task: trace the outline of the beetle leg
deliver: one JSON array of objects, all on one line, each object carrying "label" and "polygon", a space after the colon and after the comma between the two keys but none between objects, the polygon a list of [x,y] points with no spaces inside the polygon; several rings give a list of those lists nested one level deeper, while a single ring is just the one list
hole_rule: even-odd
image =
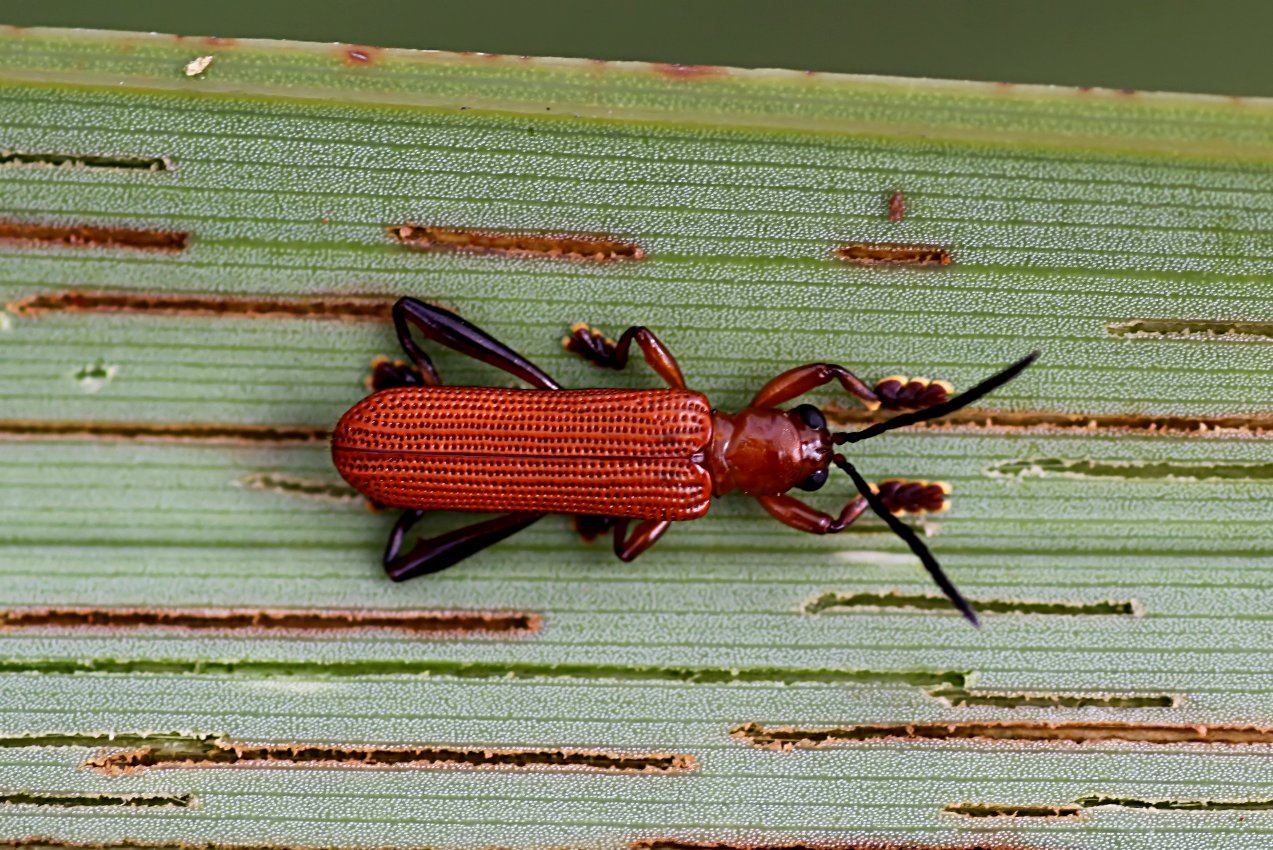
[{"label": "beetle leg", "polygon": [[531,525],[542,517],[543,513],[511,513],[462,527],[431,538],[420,539],[408,554],[399,554],[407,532],[427,513],[418,509],[409,509],[404,511],[390,534],[383,561],[386,572],[393,581],[400,581],[443,570]]},{"label": "beetle leg", "polygon": [[946,403],[949,399],[953,388],[949,382],[922,378],[908,378],[904,376],[889,376],[877,382],[874,391],[885,409],[903,411],[923,409]]},{"label": "beetle leg", "polygon": [[870,410],[874,411],[880,407],[880,399],[866,384],[842,366],[823,363],[818,363],[795,367],[773,378],[756,394],[751,403],[752,407],[775,407],[792,400],[816,388],[837,379],[845,391],[857,398]]},{"label": "beetle leg", "polygon": [[890,479],[880,482],[875,489],[880,499],[892,513],[901,514],[942,513],[950,506],[946,499],[951,489],[949,484],[940,481],[934,482],[915,480]]},{"label": "beetle leg", "polygon": [[647,328],[640,326],[629,327],[621,336],[617,343],[607,340],[598,329],[590,329],[587,324],[580,323],[571,327],[571,335],[563,338],[563,347],[602,367],[620,370],[626,367],[632,342],[637,342],[647,363],[670,386],[677,389],[686,389],[686,383],[676,359],[663,343]]},{"label": "beetle leg", "polygon": [[670,527],[670,520],[645,520],[639,523],[629,536],[627,532],[630,518],[621,518],[616,521],[614,536],[614,550],[617,557],[624,562],[630,562],[653,545]]},{"label": "beetle leg", "polygon": [[584,542],[590,543],[612,529],[619,522],[619,518],[599,515],[573,515],[572,520],[572,525]]},{"label": "beetle leg", "polygon": [[[763,509],[781,522],[800,531],[812,534],[831,534],[841,532],[857,520],[869,506],[866,498],[860,495],[849,501],[835,518],[795,498],[787,495],[756,496]],[[940,512],[947,509],[946,497],[950,487],[942,482],[886,480],[874,488],[887,509],[894,514]]]},{"label": "beetle leg", "polygon": [[404,387],[433,386],[439,385],[427,383],[429,378],[437,379],[436,371],[422,371],[400,360],[393,360],[383,357],[378,357],[372,360],[372,370],[366,381],[369,390],[376,392],[383,390]]},{"label": "beetle leg", "polygon": [[428,357],[411,336],[410,325],[417,327],[425,337],[465,355],[503,370],[540,389],[555,390],[562,388],[554,380],[534,364],[482,330],[449,311],[405,296],[395,303],[392,313],[399,340],[405,352],[425,374],[432,374],[434,386],[441,383]]},{"label": "beetle leg", "polygon": [[846,504],[837,517],[832,516],[814,508],[799,499],[786,495],[769,495],[756,497],[761,506],[774,518],[794,529],[811,534],[828,534],[842,531],[854,522],[868,507],[867,501],[861,496],[857,496]]}]

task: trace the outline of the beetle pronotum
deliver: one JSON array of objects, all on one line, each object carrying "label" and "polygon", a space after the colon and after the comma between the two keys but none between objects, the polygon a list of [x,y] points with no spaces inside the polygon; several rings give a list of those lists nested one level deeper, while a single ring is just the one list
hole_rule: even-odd
[{"label": "beetle pronotum", "polygon": [[[769,514],[790,527],[812,534],[840,533],[870,507],[907,543],[948,598],[975,625],[976,615],[914,532],[893,513],[943,509],[945,490],[941,484],[885,482],[876,490],[834,448],[955,411],[1014,378],[1038,357],[1035,352],[955,398],[947,398],[948,384],[892,378],[872,389],[840,365],[818,363],[795,367],[769,381],[742,411],[732,414],[713,409],[703,394],[689,390],[673,355],[646,327],[629,327],[615,344],[580,324],[564,342],[567,348],[610,368],[625,368],[633,342],[669,389],[624,390],[604,389],[565,390],[534,364],[454,313],[405,297],[393,306],[396,335],[413,365],[378,362],[372,375],[374,393],[347,411],[333,431],[332,446],[334,465],[349,484],[377,504],[405,509],[389,537],[383,561],[390,578],[398,581],[442,570],[554,513],[610,518],[614,523],[614,551],[621,560],[630,561],[654,544],[672,523],[704,516],[712,498],[736,490],[754,497]],[[777,407],[833,380],[870,409],[923,407],[854,432],[830,432],[822,412],[806,403],[785,411]],[[504,370],[535,388],[444,387],[432,362],[411,336],[412,325],[430,340]],[[825,482],[832,463],[850,476],[859,493],[834,517],[786,494],[790,489],[818,490]],[[420,541],[403,553],[404,536],[428,512],[441,510],[497,512],[501,515]]]}]

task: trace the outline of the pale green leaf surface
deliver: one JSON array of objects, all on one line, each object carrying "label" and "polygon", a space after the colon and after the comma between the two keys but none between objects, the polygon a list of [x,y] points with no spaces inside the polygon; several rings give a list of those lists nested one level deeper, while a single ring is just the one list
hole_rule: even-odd
[{"label": "pale green leaf surface", "polygon": [[[618,847],[645,838],[776,844],[869,840],[920,845],[1155,848],[1266,847],[1273,813],[1095,807],[1078,820],[970,819],[941,813],[947,804],[1062,805],[1086,796],[1199,802],[1273,799],[1268,746],[878,742],[787,752],[756,749],[728,734],[738,724],[818,726],[990,720],[1269,726],[1273,715],[1273,591],[1269,590],[1273,445],[1257,432],[1134,433],[1105,428],[911,430],[854,448],[865,474],[949,480],[953,510],[922,523],[949,573],[970,598],[1075,603],[1134,602],[1138,615],[987,614],[979,632],[950,612],[867,608],[804,613],[822,594],[934,593],[902,544],[872,519],[833,539],[784,530],[747,499],[727,498],[627,566],[553,517],[453,570],[398,586],[384,579],[377,562],[392,516],[368,513],[359,502],[304,499],[242,486],[261,472],[337,485],[324,444],[251,446],[72,439],[0,441],[0,606],[399,608],[519,609],[543,615],[542,631],[522,638],[420,639],[385,633],[317,637],[56,630],[0,632],[0,793],[196,795],[195,808],[0,806],[0,839],[420,847]],[[872,381],[897,372],[969,384],[1035,347],[1042,363],[984,403],[987,409],[1102,415],[1265,418],[1272,389],[1270,334],[1118,337],[1107,326],[1136,319],[1269,322],[1273,261],[1273,108],[1267,102],[753,72],[671,76],[643,66],[387,52],[350,64],[343,47],[31,31],[0,33],[0,150],[169,158],[163,173],[0,165],[0,207],[6,220],[189,230],[191,246],[179,255],[0,243],[0,298],[76,289],[275,295],[338,293],[410,294],[452,305],[570,386],[657,386],[645,367],[605,374],[563,352],[556,341],[572,322],[651,326],[676,353],[691,384],[725,409],[742,405],[765,379],[801,361],[840,362]],[[369,360],[396,347],[387,325],[276,319],[8,314],[0,334],[0,420],[249,424],[327,427],[359,396]],[[92,748],[22,746],[21,735],[148,732],[219,734],[241,741],[593,749],[694,754],[700,770],[675,776],[500,770],[169,769],[113,778],[80,768]],[[406,222],[492,229],[607,232],[642,244],[648,260],[609,265],[411,252],[392,242],[384,228]],[[925,691],[938,680],[984,692],[1177,697],[1173,708],[952,706]],[[836,244],[874,240],[952,245],[956,264],[942,269],[862,269],[831,259]],[[443,352],[435,358],[449,383],[505,383],[504,377]],[[888,222],[887,197],[906,191],[907,220]],[[204,53],[216,57],[203,76],[186,78],[183,64]],[[836,479],[815,500],[829,509],[849,488]],[[696,670],[738,681],[686,681]]]}]

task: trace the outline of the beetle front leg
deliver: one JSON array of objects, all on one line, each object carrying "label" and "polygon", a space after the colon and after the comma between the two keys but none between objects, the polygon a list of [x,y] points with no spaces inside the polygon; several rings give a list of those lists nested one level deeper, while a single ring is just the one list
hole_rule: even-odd
[{"label": "beetle front leg", "polygon": [[629,518],[622,518],[616,521],[614,532],[614,550],[617,557],[624,562],[630,562],[653,545],[667,530],[671,524],[669,520],[645,520],[638,524],[631,534],[627,534]]},{"label": "beetle front leg", "polygon": [[563,347],[602,367],[620,370],[626,367],[632,342],[637,342],[648,365],[673,388],[686,389],[686,383],[676,359],[663,343],[650,331],[642,326],[629,327],[616,343],[608,339],[598,330],[582,322],[571,327],[571,335],[563,338]]},{"label": "beetle front leg", "polygon": [[865,498],[858,496],[846,504],[837,517],[832,516],[814,508],[799,499],[785,495],[756,496],[761,506],[774,518],[794,529],[811,534],[828,534],[842,531],[858,519],[869,506]]},{"label": "beetle front leg", "polygon": [[901,376],[890,376],[878,382],[873,390],[845,368],[834,364],[819,363],[796,367],[774,378],[759,391],[752,402],[752,406],[774,407],[792,400],[818,387],[837,379],[845,390],[860,400],[871,412],[882,406],[887,409],[900,411],[926,408],[946,402],[952,389],[950,383],[922,378],[908,378]]},{"label": "beetle front leg", "polygon": [[881,403],[879,397],[862,381],[842,366],[824,363],[815,363],[793,368],[771,379],[756,395],[751,402],[752,407],[775,407],[790,401],[816,388],[837,380],[845,391],[857,398],[871,411],[878,409]]},{"label": "beetle front leg", "polygon": [[403,541],[412,527],[422,519],[426,512],[418,509],[409,509],[404,511],[390,534],[383,559],[385,569],[391,580],[400,581],[443,570],[529,526],[545,515],[541,513],[511,513],[473,524],[434,537],[419,540],[408,554],[400,554]]},{"label": "beetle front leg", "polygon": [[[771,516],[792,528],[811,534],[831,534],[841,532],[854,523],[870,505],[861,494],[849,501],[835,518],[789,495],[756,496],[761,505]],[[876,489],[881,500],[890,512],[916,514],[941,512],[947,509],[946,497],[950,487],[942,482],[887,480],[880,483]]]},{"label": "beetle front leg", "polygon": [[884,378],[875,384],[874,391],[885,409],[899,411],[921,410],[947,402],[953,389],[949,382],[916,377],[910,378],[898,375]]}]

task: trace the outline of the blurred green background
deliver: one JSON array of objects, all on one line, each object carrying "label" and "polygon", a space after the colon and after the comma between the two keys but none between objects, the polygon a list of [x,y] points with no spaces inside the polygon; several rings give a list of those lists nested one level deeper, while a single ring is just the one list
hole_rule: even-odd
[{"label": "blurred green background", "polygon": [[1273,96],[1273,4],[1263,0],[1124,2],[1117,0],[813,0],[653,0],[613,3],[582,0],[374,3],[325,0],[274,3],[267,0],[219,0],[199,3],[78,0],[28,3],[0,1],[0,23],[362,43],[388,46],[850,72]]}]

